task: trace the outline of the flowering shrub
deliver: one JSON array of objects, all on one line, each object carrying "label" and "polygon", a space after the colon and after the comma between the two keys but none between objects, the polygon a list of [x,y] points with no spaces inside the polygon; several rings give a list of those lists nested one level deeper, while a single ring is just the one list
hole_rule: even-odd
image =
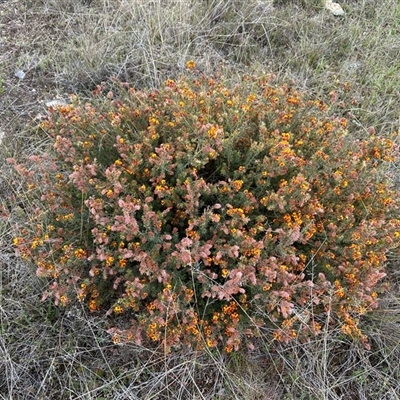
[{"label": "flowering shrub", "polygon": [[132,321],[129,329],[111,329],[115,340],[156,341],[169,348],[183,344],[198,347],[223,346],[227,352],[237,350],[246,340],[269,328],[277,340],[286,342],[295,337],[305,338],[320,331],[322,323],[338,324],[344,333],[365,340],[358,327],[358,317],[377,305],[377,291],[383,278],[387,251],[397,246],[400,234],[397,195],[386,176],[384,166],[398,156],[393,141],[370,134],[361,139],[352,138],[346,127],[346,119],[329,115],[329,106],[320,101],[308,100],[291,87],[275,85],[273,76],[245,77],[238,85],[192,73],[189,77],[174,81],[169,79],[159,91],[137,91],[125,84],[118,85],[118,95],[99,86],[90,104],[73,97],[71,104],[52,109],[42,126],[51,138],[53,146],[48,153],[33,156],[23,164],[10,160],[26,182],[27,196],[34,207],[29,223],[14,240],[17,252],[37,265],[37,275],[50,278],[52,283],[44,297],[53,296],[57,304],[66,305],[75,300],[86,303],[90,310],[124,315]]}]

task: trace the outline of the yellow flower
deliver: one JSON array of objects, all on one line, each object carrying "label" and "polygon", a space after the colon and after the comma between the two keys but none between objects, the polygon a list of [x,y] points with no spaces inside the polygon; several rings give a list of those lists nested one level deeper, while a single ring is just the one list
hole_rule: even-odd
[{"label": "yellow flower", "polygon": [[193,60],[189,60],[188,62],[187,60],[186,67],[188,69],[194,69],[196,66],[195,62]]},{"label": "yellow flower", "polygon": [[75,257],[80,258],[80,259],[85,257],[86,256],[86,252],[82,249],[80,248],[74,251],[74,253]]},{"label": "yellow flower", "polygon": [[250,94],[247,98],[246,101],[247,103],[251,103],[252,102],[256,99],[256,96],[254,94]]},{"label": "yellow flower", "polygon": [[242,181],[244,180],[236,180],[232,182],[233,186],[235,191],[238,192],[241,188],[244,182]]},{"label": "yellow flower", "polygon": [[14,239],[13,237],[13,245],[18,246],[22,241],[23,240],[19,237],[15,237]]},{"label": "yellow flower", "polygon": [[67,296],[63,295],[60,298],[60,302],[62,306],[66,306],[68,304],[69,300]]},{"label": "yellow flower", "polygon": [[154,117],[150,117],[149,120],[149,124],[152,125],[159,125],[159,121],[158,119]]},{"label": "yellow flower", "polygon": [[271,284],[268,284],[264,285],[262,289],[264,292],[270,290],[270,288],[273,286]]},{"label": "yellow flower", "polygon": [[116,305],[114,308],[114,312],[117,314],[119,314],[123,313],[124,310],[123,309],[120,305]]},{"label": "yellow flower", "polygon": [[112,340],[114,344],[116,344],[120,343],[120,338],[119,336],[115,334],[114,336],[113,334]]},{"label": "yellow flower", "polygon": [[216,138],[218,133],[217,128],[217,127],[213,125],[207,132],[208,136],[213,139],[215,139]]}]

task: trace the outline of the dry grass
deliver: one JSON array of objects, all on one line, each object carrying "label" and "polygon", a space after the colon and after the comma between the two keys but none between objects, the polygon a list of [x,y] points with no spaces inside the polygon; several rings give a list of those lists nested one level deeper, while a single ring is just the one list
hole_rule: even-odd
[{"label": "dry grass", "polygon": [[[0,132],[3,137],[1,146],[0,203],[4,209],[0,225],[0,264],[0,399],[210,399],[400,399],[400,317],[398,257],[394,255],[389,268],[392,289],[382,302],[381,309],[367,316],[364,321],[365,332],[371,337],[372,351],[367,351],[329,329],[306,345],[278,346],[261,338],[257,351],[226,356],[218,353],[200,354],[186,350],[166,359],[161,350],[134,346],[119,347],[111,343],[107,332],[107,320],[79,308],[62,310],[41,301],[41,293],[46,283],[36,278],[31,269],[14,257],[11,245],[12,231],[21,221],[21,207],[28,207],[21,199],[11,201],[11,194],[21,195],[20,189],[4,159],[26,153],[46,144],[46,138],[31,130],[45,110],[45,101],[66,97],[72,92],[84,94],[111,75],[133,82],[137,87],[157,87],[164,79],[184,72],[186,60],[194,59],[200,70],[211,74],[223,67],[235,80],[242,72],[273,71],[283,80],[291,79],[302,89],[322,98],[329,97],[333,90],[350,105],[342,112],[351,115],[351,132],[363,135],[372,124],[378,133],[391,136],[400,126],[400,107],[398,102],[400,90],[400,3],[396,0],[349,0],[342,3],[346,15],[337,19],[327,12],[317,0],[270,1],[266,0],[190,0],[186,1],[172,0],[12,0],[0,2]],[[21,69],[27,74],[23,80],[14,75]]]}]

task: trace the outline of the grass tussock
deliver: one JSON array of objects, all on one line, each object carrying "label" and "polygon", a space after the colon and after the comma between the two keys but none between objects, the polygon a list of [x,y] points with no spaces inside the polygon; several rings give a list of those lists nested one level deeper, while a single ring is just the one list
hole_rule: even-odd
[{"label": "grass tussock", "polygon": [[[23,212],[31,205],[9,200],[22,190],[5,161],[7,157],[27,156],[47,146],[48,140],[41,132],[32,130],[46,112],[45,102],[55,99],[68,100],[68,94],[75,93],[85,96],[101,82],[112,76],[128,81],[139,88],[157,88],[167,78],[174,78],[184,71],[187,60],[194,60],[202,73],[211,74],[223,69],[234,81],[243,73],[274,72],[282,82],[291,80],[298,88],[324,100],[334,97],[347,104],[343,112],[349,119],[349,130],[356,135],[368,135],[372,130],[389,138],[399,127],[400,59],[400,3],[396,0],[351,0],[340,2],[345,11],[344,17],[334,17],[316,0],[271,1],[267,0],[148,1],[130,0],[13,0],[0,3],[0,133],[1,137],[0,186],[1,217],[0,224],[0,399],[263,399],[399,399],[400,317],[398,255],[394,254],[388,261],[388,282],[390,290],[381,297],[380,309],[365,316],[361,322],[363,331],[370,339],[371,349],[367,350],[327,325],[323,327],[321,334],[306,344],[279,345],[268,336],[260,338],[255,350],[226,355],[215,351],[208,353],[183,350],[169,357],[156,347],[113,344],[107,332],[109,320],[79,307],[63,310],[40,300],[47,282],[37,279],[33,269],[16,258],[11,243],[15,228],[24,223]],[[394,162],[390,172],[399,183],[398,167]],[[19,69],[25,72],[22,80],[14,75]]]}]

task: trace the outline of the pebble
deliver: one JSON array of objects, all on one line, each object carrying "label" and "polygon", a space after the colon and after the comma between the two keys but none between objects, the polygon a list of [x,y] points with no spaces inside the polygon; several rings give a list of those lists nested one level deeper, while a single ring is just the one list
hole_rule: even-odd
[{"label": "pebble", "polygon": [[337,3],[336,3],[331,0],[326,0],[325,7],[328,10],[335,16],[343,16],[345,13],[341,6]]},{"label": "pebble", "polygon": [[63,106],[67,105],[67,102],[63,101],[65,100],[54,99],[53,100],[47,101],[45,104],[47,108],[51,108],[50,107],[54,108],[59,106]]},{"label": "pebble", "polygon": [[24,80],[25,75],[26,75],[24,71],[20,70],[18,70],[15,74],[16,77],[22,80],[23,78]]}]

